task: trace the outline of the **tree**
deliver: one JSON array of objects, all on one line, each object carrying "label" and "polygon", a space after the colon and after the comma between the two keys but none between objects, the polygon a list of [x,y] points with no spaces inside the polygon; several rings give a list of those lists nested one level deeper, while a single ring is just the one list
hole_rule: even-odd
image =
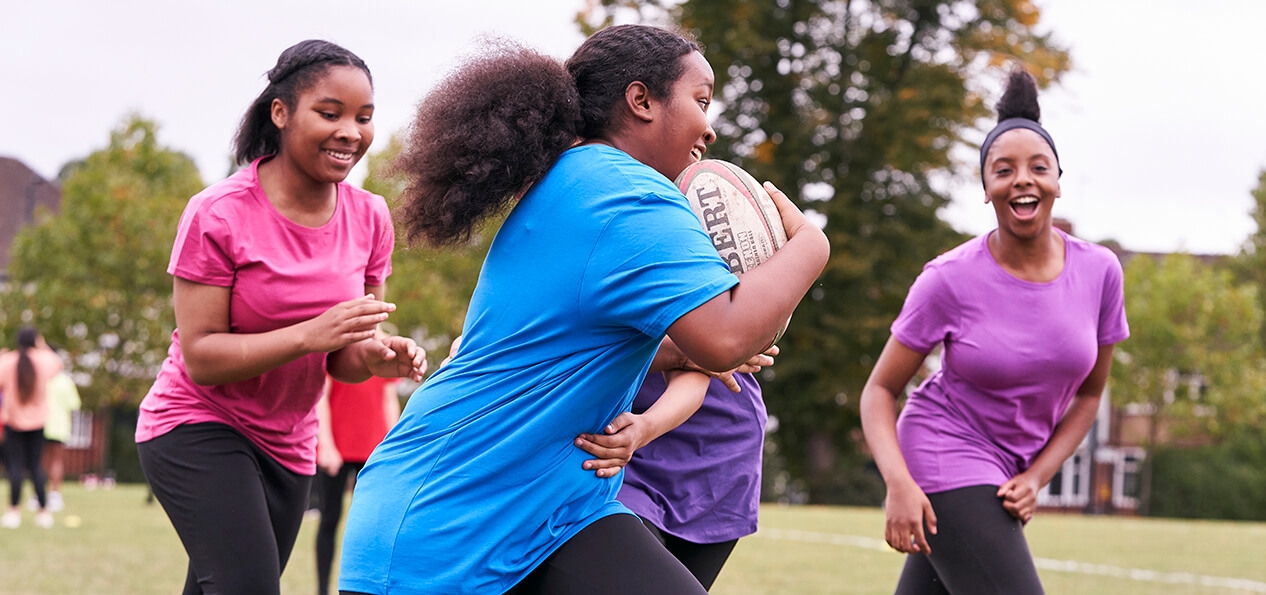
[{"label": "tree", "polygon": [[41,213],[38,223],[21,231],[15,240],[9,289],[4,293],[0,326],[8,337],[18,325],[31,324],[38,328],[50,343],[70,353],[79,382],[91,381],[81,389],[87,409],[138,403],[146,393],[166,355],[175,323],[171,305],[172,281],[166,270],[178,220],[187,200],[204,186],[194,163],[188,156],[158,144],[157,124],[131,114],[110,134],[110,145],[62,169],[63,195],[59,214]]},{"label": "tree", "polygon": [[[493,236],[500,224],[501,218],[494,218],[464,246],[438,250],[407,246],[402,233],[398,233],[393,260],[393,271],[387,285],[387,299],[397,305],[397,309],[391,316],[390,321],[400,333],[410,336],[428,351],[429,368],[433,371],[447,354],[451,340],[461,333],[468,304]],[[402,140],[394,134],[385,148],[368,156],[368,175],[362,186],[367,190],[384,196],[394,208],[405,183],[403,177],[392,171],[392,163],[402,147]]]},{"label": "tree", "polygon": [[[1163,433],[1176,438],[1195,435],[1218,439],[1266,422],[1266,371],[1261,354],[1260,331],[1263,315],[1253,286],[1236,283],[1228,271],[1204,265],[1199,259],[1187,254],[1171,254],[1159,260],[1145,256],[1135,256],[1125,267],[1126,306],[1132,337],[1117,347],[1111,380],[1112,398],[1116,405],[1141,404],[1150,414],[1148,449],[1161,445]],[[1152,463],[1145,459],[1141,477],[1140,513],[1147,514],[1150,503]]]},{"label": "tree", "polygon": [[709,153],[744,167],[759,179],[769,179],[788,191],[801,207],[817,213],[832,244],[832,257],[819,283],[799,307],[782,342],[783,356],[765,383],[769,410],[779,421],[776,437],[793,475],[806,479],[812,501],[850,501],[838,454],[856,464],[859,430],[857,398],[912,282],[926,261],[965,239],[936,215],[949,200],[943,181],[975,172],[975,163],[953,157],[991,113],[986,97],[1001,90],[1002,65],[1019,56],[1042,85],[1057,80],[1069,67],[1069,56],[1046,35],[1036,32],[1040,12],[1027,0],[886,0],[867,2],[834,0],[689,0],[670,7],[656,0],[606,0],[578,18],[583,27],[610,23],[617,13],[650,20],[666,14],[702,39],[717,77],[715,128],[719,138]]},{"label": "tree", "polygon": [[[1266,312],[1266,169],[1259,175],[1259,185],[1252,193],[1255,203],[1252,215],[1257,227],[1256,231],[1248,238],[1236,259],[1235,268],[1238,277],[1256,286],[1261,309]],[[1262,344],[1266,347],[1266,324],[1262,330]]]}]

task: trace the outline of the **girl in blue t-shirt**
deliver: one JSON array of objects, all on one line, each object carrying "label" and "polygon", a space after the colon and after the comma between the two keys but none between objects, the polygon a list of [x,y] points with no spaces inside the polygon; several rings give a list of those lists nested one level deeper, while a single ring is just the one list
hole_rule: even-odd
[{"label": "girl in blue t-shirt", "polygon": [[512,44],[497,44],[461,67],[420,103],[412,134],[397,164],[410,178],[400,213],[409,236],[439,246],[465,241],[487,216],[512,207],[493,241],[469,307],[460,352],[421,387],[359,476],[344,542],[339,588],[348,593],[704,593],[703,588],[616,498],[622,474],[598,478],[583,465],[591,456],[573,444],[577,435],[600,431],[630,406],[638,381],[647,371],[681,367],[687,358],[707,370],[729,370],[768,346],[824,266],[829,250],[825,235],[770,184],[790,241],[764,265],[738,279],[729,272],[672,179],[701,157],[715,137],[706,117],[715,81],[698,43],[656,27],[619,25],[590,37],[565,64]]}]

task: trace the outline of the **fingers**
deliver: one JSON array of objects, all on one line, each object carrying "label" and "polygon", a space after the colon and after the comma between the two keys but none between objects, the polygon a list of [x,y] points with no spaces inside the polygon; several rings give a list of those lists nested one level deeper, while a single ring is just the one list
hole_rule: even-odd
[{"label": "fingers", "polygon": [[788,239],[792,238],[805,222],[805,218],[803,214],[785,194],[779,190],[771,182],[765,181],[763,187],[769,194],[773,200],[778,210],[779,215],[783,222],[785,231]]},{"label": "fingers", "polygon": [[[937,534],[937,518],[930,501],[926,501],[923,508],[924,516],[924,521],[927,526],[929,533],[933,535]],[[927,551],[930,553],[930,547]]]},{"label": "fingers", "polygon": [[731,392],[738,393],[742,390],[738,382],[734,377],[733,372],[725,372],[723,373],[715,374],[714,377],[722,382]]},{"label": "fingers", "polygon": [[613,435],[630,426],[634,423],[637,418],[635,415],[630,412],[623,412],[614,419],[605,429],[605,433],[609,435]]}]

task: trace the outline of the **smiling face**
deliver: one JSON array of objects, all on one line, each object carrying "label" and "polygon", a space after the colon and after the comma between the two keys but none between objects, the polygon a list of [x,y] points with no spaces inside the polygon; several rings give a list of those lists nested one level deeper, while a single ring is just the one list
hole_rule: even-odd
[{"label": "smiling face", "polygon": [[717,139],[708,121],[707,111],[711,101],[715,81],[712,69],[702,54],[698,52],[690,52],[680,58],[684,65],[683,73],[672,85],[669,96],[658,101],[662,107],[662,114],[656,121],[657,146],[653,155],[649,155],[646,163],[671,180],[676,178],[686,167],[702,159],[709,145]]},{"label": "smiling face", "polygon": [[1036,132],[1025,129],[1015,129],[999,135],[990,148],[983,173],[986,199],[993,204],[997,218],[999,231],[1021,239],[1031,239],[1051,229],[1053,203],[1060,195],[1058,164],[1050,145]]},{"label": "smiling face", "polygon": [[273,100],[272,111],[273,121],[280,130],[280,153],[277,157],[317,183],[337,183],[343,181],[371,145],[374,135],[372,119],[374,109],[372,84],[363,70],[351,66],[335,66],[330,68],[307,89],[298,94],[293,112],[280,100]]}]

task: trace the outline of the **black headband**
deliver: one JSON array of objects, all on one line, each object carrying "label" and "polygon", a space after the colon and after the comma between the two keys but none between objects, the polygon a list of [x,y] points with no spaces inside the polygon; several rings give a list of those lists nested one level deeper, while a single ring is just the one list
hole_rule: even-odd
[{"label": "black headband", "polygon": [[991,146],[1000,135],[1013,129],[1022,128],[1036,132],[1046,141],[1051,148],[1057,161],[1057,167],[1062,177],[1062,167],[1058,166],[1059,158],[1052,138],[1049,134],[1038,122],[1022,117],[1014,117],[1003,120],[989,132],[980,149],[980,164],[983,184],[986,157]]}]

